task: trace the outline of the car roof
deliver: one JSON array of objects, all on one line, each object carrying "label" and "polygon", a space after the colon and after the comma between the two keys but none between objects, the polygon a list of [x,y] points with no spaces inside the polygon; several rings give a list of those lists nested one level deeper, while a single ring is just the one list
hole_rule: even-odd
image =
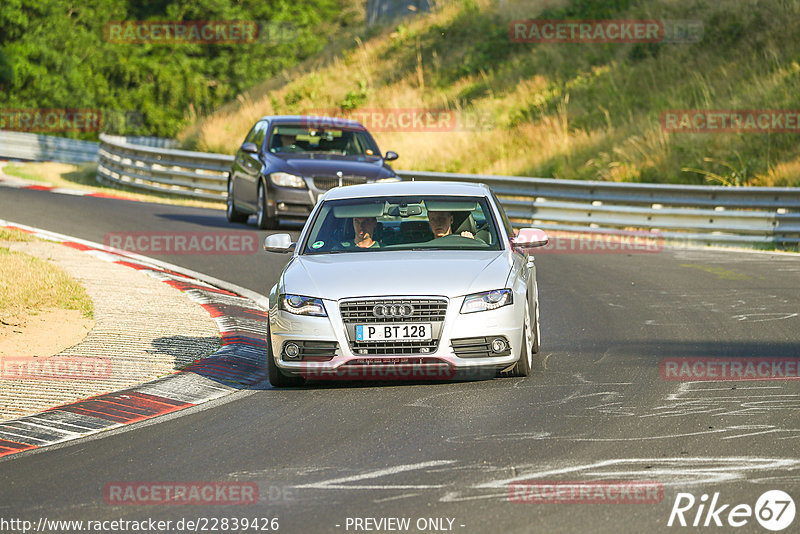
[{"label": "car roof", "polygon": [[403,181],[401,182],[384,182],[363,184],[332,188],[322,196],[322,200],[346,199],[383,196],[426,195],[478,196],[490,196],[490,189],[484,184],[478,183],[435,181]]},{"label": "car roof", "polygon": [[362,130],[367,130],[362,124],[354,120],[328,116],[320,115],[275,115],[271,116],[265,116],[258,120],[267,120],[275,124],[294,124],[299,123],[304,124],[306,123],[314,125],[327,126],[344,127]]}]

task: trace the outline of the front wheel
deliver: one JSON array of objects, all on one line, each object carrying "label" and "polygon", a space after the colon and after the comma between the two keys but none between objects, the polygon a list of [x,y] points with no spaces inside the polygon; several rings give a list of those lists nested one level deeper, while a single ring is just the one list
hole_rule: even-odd
[{"label": "front wheel", "polygon": [[529,376],[533,367],[533,353],[538,351],[538,346],[534,347],[534,328],[530,311],[530,307],[526,296],[525,303],[524,322],[519,360],[512,370],[510,374],[516,377],[525,377]]},{"label": "front wheel", "polygon": [[247,221],[248,215],[239,211],[235,207],[233,185],[233,181],[230,177],[228,180],[226,208],[226,216],[229,223],[242,223]]},{"label": "front wheel", "polygon": [[258,229],[264,230],[277,228],[278,224],[278,220],[276,216],[268,217],[266,192],[263,183],[260,183],[258,187],[258,199],[257,222]]}]

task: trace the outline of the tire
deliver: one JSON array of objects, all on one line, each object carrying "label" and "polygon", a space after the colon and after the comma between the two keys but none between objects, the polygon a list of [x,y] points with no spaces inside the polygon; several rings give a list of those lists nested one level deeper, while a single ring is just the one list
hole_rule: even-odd
[{"label": "tire", "polygon": [[539,308],[538,295],[535,304],[534,319],[535,323],[535,327],[533,328],[534,340],[532,346],[531,352],[534,354],[538,354],[540,351],[540,319]]},{"label": "tire", "polygon": [[520,358],[510,374],[515,377],[526,377],[530,375],[533,365],[533,346],[535,334],[535,330],[532,323],[530,311],[530,307],[526,297],[525,304],[524,321],[521,344],[521,349]]},{"label": "tire", "polygon": [[259,183],[258,188],[258,200],[257,221],[257,227],[262,230],[274,229],[278,227],[278,222],[277,217],[269,217],[267,214],[267,210],[266,201],[267,201],[265,189],[263,183]]},{"label": "tire", "polygon": [[267,350],[267,368],[269,381],[272,386],[277,388],[286,387],[295,387],[303,385],[305,381],[302,377],[292,377],[284,375],[278,367],[275,361],[272,349],[271,336],[268,329],[266,338]]},{"label": "tire", "polygon": [[248,215],[237,210],[235,207],[233,189],[233,181],[229,177],[228,181],[228,185],[227,189],[228,191],[226,203],[226,216],[229,223],[243,223],[247,221]]}]

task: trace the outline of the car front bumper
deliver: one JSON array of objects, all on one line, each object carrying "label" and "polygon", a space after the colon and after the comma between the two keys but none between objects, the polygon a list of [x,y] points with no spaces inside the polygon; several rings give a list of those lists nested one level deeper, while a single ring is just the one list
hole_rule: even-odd
[{"label": "car front bumper", "polygon": [[[492,378],[498,370],[504,370],[515,364],[520,356],[523,333],[524,302],[515,298],[514,303],[495,310],[464,314],[459,313],[465,297],[449,299],[444,319],[440,324],[438,346],[427,352],[392,352],[390,348],[385,354],[364,354],[353,348],[347,326],[341,315],[338,301],[323,300],[328,317],[301,316],[273,309],[270,314],[270,341],[275,362],[284,374],[319,380],[378,380],[382,379],[445,380]],[[504,339],[508,346],[507,350],[496,353],[474,348],[482,337],[489,347],[493,339]],[[283,349],[291,342],[302,347],[302,359],[288,358]],[[463,348],[469,344],[473,350]]]}]

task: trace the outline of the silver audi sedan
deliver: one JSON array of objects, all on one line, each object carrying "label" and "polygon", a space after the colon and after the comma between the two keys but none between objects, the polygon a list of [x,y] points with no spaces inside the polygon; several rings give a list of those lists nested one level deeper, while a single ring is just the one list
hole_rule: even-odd
[{"label": "silver audi sedan", "polygon": [[504,376],[529,376],[540,342],[538,291],[531,249],[548,243],[545,232],[529,227],[515,232],[494,193],[484,184],[448,182],[395,182],[336,187],[320,197],[295,244],[289,234],[272,234],[265,239],[266,251],[293,254],[270,293],[267,344],[268,376],[273,387],[297,386],[308,380],[454,380]]}]

